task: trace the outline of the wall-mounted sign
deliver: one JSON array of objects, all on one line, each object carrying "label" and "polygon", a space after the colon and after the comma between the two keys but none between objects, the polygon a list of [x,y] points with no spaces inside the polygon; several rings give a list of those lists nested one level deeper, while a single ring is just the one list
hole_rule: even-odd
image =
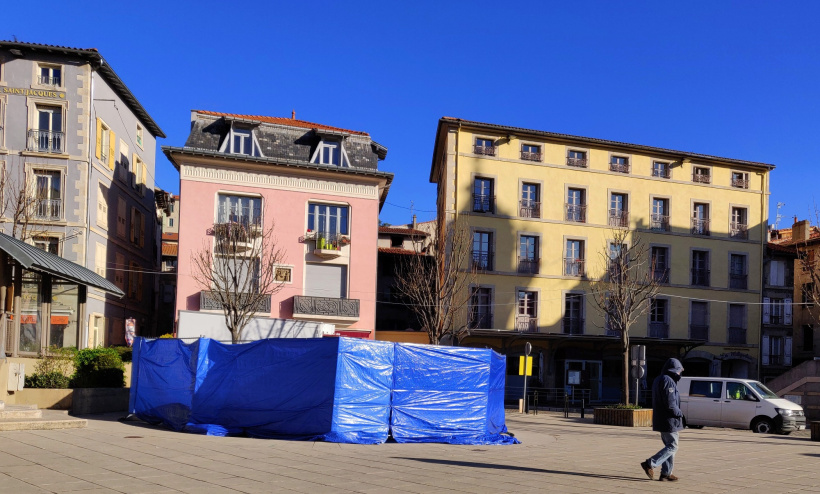
[{"label": "wall-mounted sign", "polygon": [[4,88],[0,88],[0,94],[13,94],[25,96],[31,96],[60,99],[65,99],[67,93],[60,91],[54,91],[24,88],[2,87]]}]

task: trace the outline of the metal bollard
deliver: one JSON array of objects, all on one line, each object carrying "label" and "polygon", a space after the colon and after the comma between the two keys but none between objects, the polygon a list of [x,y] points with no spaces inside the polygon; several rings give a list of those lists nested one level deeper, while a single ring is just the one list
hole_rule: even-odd
[{"label": "metal bollard", "polygon": [[585,410],[584,409],[585,401],[582,397],[581,402],[581,410],[580,417],[583,418],[584,418],[584,414]]},{"label": "metal bollard", "polygon": [[566,393],[564,396],[564,416],[565,418],[569,418],[568,398],[568,396]]}]

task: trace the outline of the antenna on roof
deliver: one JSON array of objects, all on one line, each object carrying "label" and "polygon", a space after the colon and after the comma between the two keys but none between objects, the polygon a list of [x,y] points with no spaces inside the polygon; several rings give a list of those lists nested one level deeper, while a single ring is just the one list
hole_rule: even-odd
[{"label": "antenna on roof", "polygon": [[784,205],[785,207],[785,203],[781,202],[778,202],[777,204],[776,217],[775,222],[773,227],[775,230],[779,228],[778,227],[779,223],[782,218],[782,213],[781,215],[780,210]]},{"label": "antenna on roof", "polygon": [[17,35],[12,35],[13,39],[14,42],[18,42],[18,40],[16,36]]}]

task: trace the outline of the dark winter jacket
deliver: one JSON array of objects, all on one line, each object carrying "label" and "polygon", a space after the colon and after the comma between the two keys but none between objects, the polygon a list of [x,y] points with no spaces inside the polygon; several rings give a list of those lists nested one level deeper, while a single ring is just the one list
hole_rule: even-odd
[{"label": "dark winter jacket", "polygon": [[683,429],[683,419],[680,407],[680,396],[676,385],[684,368],[678,359],[670,358],[665,364],[660,375],[654,380],[652,389],[653,405],[653,430],[661,432],[675,432]]}]

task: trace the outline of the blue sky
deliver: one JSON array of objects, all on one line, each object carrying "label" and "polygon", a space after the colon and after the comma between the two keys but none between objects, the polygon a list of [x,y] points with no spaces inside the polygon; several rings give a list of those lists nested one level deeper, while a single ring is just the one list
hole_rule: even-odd
[{"label": "blue sky", "polygon": [[[781,227],[791,226],[792,215],[814,218],[815,203],[820,203],[814,168],[820,155],[820,28],[820,2],[582,2],[388,2],[265,2],[36,2],[6,2],[0,38],[99,49],[169,137],[158,144],[182,146],[188,133],[190,109],[288,117],[295,109],[297,118],[367,132],[390,150],[381,168],[396,175],[380,219],[394,224],[409,222],[411,203],[422,221],[434,218],[435,186],[428,181],[437,120],[445,116],[615,140],[775,164],[770,213],[773,222],[777,202],[783,202]],[[178,191],[178,175],[158,149],[157,183],[167,190]]]}]

